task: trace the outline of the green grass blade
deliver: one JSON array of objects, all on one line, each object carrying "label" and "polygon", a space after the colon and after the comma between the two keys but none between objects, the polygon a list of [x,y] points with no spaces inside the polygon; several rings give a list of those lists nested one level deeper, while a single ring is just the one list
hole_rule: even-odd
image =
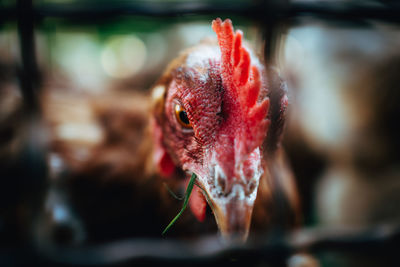
[{"label": "green grass blade", "polygon": [[194,186],[195,181],[197,177],[195,173],[193,173],[190,179],[188,186],[187,186],[184,198],[184,202],[182,207],[180,211],[175,217],[168,225],[164,230],[162,233],[162,235],[166,235],[165,234],[173,225],[179,218],[183,213],[187,206],[192,190]]}]

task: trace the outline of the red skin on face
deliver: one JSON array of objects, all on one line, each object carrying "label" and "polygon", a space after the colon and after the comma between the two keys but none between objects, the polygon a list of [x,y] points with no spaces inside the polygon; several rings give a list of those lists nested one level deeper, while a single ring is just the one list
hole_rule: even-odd
[{"label": "red skin on face", "polygon": [[[181,65],[172,70],[172,78],[167,87],[165,99],[163,123],[157,127],[160,151],[156,152],[158,156],[159,168],[167,176],[173,172],[176,166],[186,171],[193,172],[202,177],[213,177],[210,173],[211,165],[219,164],[227,178],[227,183],[234,184],[240,175],[235,167],[239,164],[244,164],[243,174],[247,180],[252,177],[252,172],[245,168],[252,165],[251,160],[260,160],[249,156],[256,148],[260,147],[265,137],[270,121],[266,119],[269,107],[269,100],[267,96],[260,100],[260,90],[267,90],[262,74],[264,70],[261,64],[252,62],[252,57],[242,44],[242,33],[238,31],[234,33],[231,21],[227,20],[223,22],[218,19],[213,21],[213,28],[217,35],[219,47],[211,45],[207,46],[203,45],[189,53]],[[205,215],[205,200],[196,186],[190,201],[190,206],[197,219],[203,220]],[[183,107],[192,126],[192,129],[184,129],[177,121],[175,111],[175,104]],[[193,55],[199,51],[198,61],[193,60]]]},{"label": "red skin on face", "polygon": [[[219,162],[225,163],[245,160],[246,156],[256,148],[260,146],[268,128],[269,122],[266,118],[269,107],[269,98],[264,99],[257,103],[262,83],[259,66],[251,65],[251,57],[249,53],[242,45],[242,33],[238,31],[234,33],[231,21],[228,19],[223,22],[219,19],[215,19],[212,24],[212,28],[216,32],[221,52],[221,73],[224,89],[225,87],[224,102],[224,113],[229,115],[220,130],[218,144],[220,144],[220,150],[227,150],[219,154],[221,158]],[[228,177],[235,177],[235,173],[228,173],[233,169],[222,166]],[[228,146],[233,149],[226,149]]]},{"label": "red skin on face", "polygon": [[[197,219],[198,221],[203,222],[205,218],[206,208],[206,202],[204,197],[200,189],[196,186],[193,189],[191,196],[189,200],[189,206],[192,212]],[[188,185],[189,179],[187,179],[186,186]]]}]

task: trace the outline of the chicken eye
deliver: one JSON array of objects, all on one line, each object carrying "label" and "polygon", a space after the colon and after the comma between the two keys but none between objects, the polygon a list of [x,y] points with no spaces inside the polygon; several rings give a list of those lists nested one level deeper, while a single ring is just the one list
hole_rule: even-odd
[{"label": "chicken eye", "polygon": [[181,105],[177,104],[175,106],[175,115],[177,120],[182,127],[187,128],[192,128],[192,126],[187,116],[187,114],[185,110],[183,109]]}]

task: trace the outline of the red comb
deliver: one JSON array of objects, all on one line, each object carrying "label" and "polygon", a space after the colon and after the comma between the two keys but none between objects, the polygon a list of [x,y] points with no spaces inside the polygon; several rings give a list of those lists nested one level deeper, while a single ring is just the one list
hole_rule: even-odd
[{"label": "red comb", "polygon": [[243,137],[248,144],[246,150],[251,150],[258,146],[264,137],[269,123],[266,119],[269,107],[269,99],[267,98],[258,103],[257,101],[260,91],[262,85],[260,71],[257,66],[251,64],[251,58],[249,52],[242,46],[242,32],[238,31],[234,32],[231,20],[227,19],[223,22],[219,17],[212,22],[212,29],[216,32],[221,53],[221,74],[226,96],[224,100],[224,105],[228,105],[229,113],[236,117],[240,117],[244,125],[245,132]]}]

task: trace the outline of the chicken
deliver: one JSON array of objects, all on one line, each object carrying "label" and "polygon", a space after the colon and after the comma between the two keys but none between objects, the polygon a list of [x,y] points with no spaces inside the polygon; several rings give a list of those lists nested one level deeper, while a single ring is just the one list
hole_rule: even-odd
[{"label": "chicken", "polygon": [[[296,212],[298,208],[296,192],[290,172],[285,163],[284,154],[278,143],[283,124],[284,114],[288,101],[281,82],[277,82],[276,73],[267,70],[263,65],[242,43],[242,31],[233,32],[232,21],[217,19],[211,24],[218,37],[218,42],[206,41],[197,46],[186,51],[171,63],[162,77],[153,88],[153,118],[151,122],[154,141],[154,161],[161,175],[167,177],[182,175],[188,179],[191,173],[196,173],[198,185],[190,201],[191,210],[200,221],[204,219],[207,200],[213,212],[219,229],[224,238],[230,240],[246,240],[249,233],[253,209],[257,211],[255,223],[267,230],[270,224],[279,221],[279,225],[290,225],[296,222]],[[271,137],[265,138],[269,128]],[[271,77],[266,79],[268,73]]]},{"label": "chicken", "polygon": [[[69,240],[80,240],[83,235],[87,242],[113,240],[130,236],[160,237],[162,231],[181,208],[182,202],[173,198],[165,187],[164,183],[179,196],[183,194],[192,172],[198,177],[189,202],[192,213],[186,211],[168,233],[168,237],[189,238],[217,232],[217,225],[226,240],[246,240],[251,225],[252,232],[267,231],[292,227],[298,220],[298,203],[292,175],[286,161],[284,153],[279,144],[287,101],[283,83],[275,71],[266,69],[260,61],[242,45],[242,34],[233,32],[231,21],[217,20],[212,24],[220,42],[207,40],[195,47],[185,51],[169,65],[163,75],[153,87],[151,98],[134,93],[108,95],[107,97],[87,99],[83,96],[67,97],[65,90],[50,92],[42,102],[46,105],[45,114],[53,129],[51,151],[53,156],[62,162],[63,170],[54,172],[53,182],[59,180],[66,186],[67,201],[72,207],[74,222],[81,220],[78,237]],[[58,228],[53,221],[48,221],[53,227]],[[49,217],[55,212],[50,210]]]}]

